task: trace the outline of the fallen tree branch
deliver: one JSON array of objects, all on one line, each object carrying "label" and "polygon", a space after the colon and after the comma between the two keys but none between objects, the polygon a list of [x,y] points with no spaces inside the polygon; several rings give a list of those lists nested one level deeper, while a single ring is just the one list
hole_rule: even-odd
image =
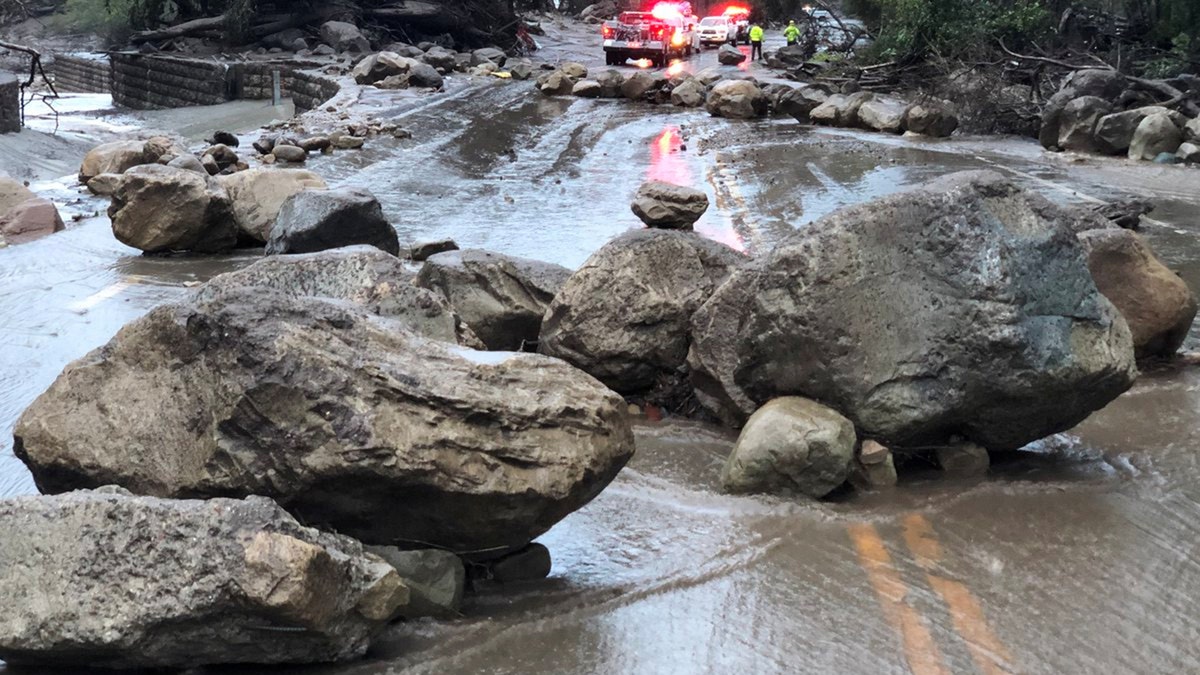
[{"label": "fallen tree branch", "polygon": [[215,30],[223,30],[226,23],[226,15],[222,14],[215,17],[202,18],[189,21],[167,28],[139,32],[130,37],[130,43],[137,44],[152,41],[172,39]]}]

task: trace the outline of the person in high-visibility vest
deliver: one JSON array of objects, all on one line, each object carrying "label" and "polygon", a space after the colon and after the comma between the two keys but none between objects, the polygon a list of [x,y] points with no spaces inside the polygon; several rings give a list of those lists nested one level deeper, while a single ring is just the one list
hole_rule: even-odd
[{"label": "person in high-visibility vest", "polygon": [[764,31],[761,26],[755,24],[750,29],[749,36],[752,49],[751,60],[762,59],[763,55],[762,49],[763,43]]},{"label": "person in high-visibility vest", "polygon": [[784,30],[784,36],[788,46],[791,46],[797,44],[800,34],[800,30],[793,19]]}]

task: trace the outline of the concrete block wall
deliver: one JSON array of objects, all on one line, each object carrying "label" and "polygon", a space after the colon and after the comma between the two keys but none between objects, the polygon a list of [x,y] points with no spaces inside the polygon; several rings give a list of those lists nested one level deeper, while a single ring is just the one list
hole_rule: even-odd
[{"label": "concrete block wall", "polygon": [[67,92],[108,93],[112,92],[112,64],[106,56],[61,54],[55,56],[49,70],[53,76],[56,89]]}]

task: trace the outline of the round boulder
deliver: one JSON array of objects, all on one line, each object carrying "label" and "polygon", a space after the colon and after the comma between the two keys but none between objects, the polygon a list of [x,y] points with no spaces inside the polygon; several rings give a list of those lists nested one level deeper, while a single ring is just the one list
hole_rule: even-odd
[{"label": "round boulder", "polygon": [[688,326],[693,314],[746,258],[729,248],[690,232],[659,230],[635,230],[618,237],[597,251],[566,283],[553,301],[543,323],[538,352],[565,360],[605,383],[609,387],[623,394],[642,393],[654,387],[660,376],[678,376],[687,356],[690,342]]},{"label": "round boulder", "polygon": [[769,402],[752,415],[743,429],[722,473],[722,484],[725,491],[733,493],[771,493],[788,495],[797,493],[820,499],[845,483],[851,472],[857,440],[853,423],[835,411],[808,399],[797,397],[783,397]]},{"label": "round boulder", "polygon": [[187,251],[208,253],[229,251],[238,243],[238,232],[229,195],[215,180],[192,171],[159,165],[143,165],[127,170],[113,195],[108,211],[115,237],[123,243],[148,253]]},{"label": "round boulder", "polygon": [[1130,326],[1137,357],[1169,356],[1175,353],[1186,339],[1197,313],[1197,299],[1186,283],[1159,260],[1139,235],[1125,229],[1110,228],[1086,231],[1078,235],[1088,254],[1088,266],[1098,288],[1120,311]]},{"label": "round boulder", "polygon": [[713,116],[740,119],[749,119],[764,116],[767,112],[767,100],[756,83],[746,80],[725,80],[718,83],[709,91],[706,102],[707,111]]},{"label": "round boulder", "polygon": [[709,209],[709,200],[707,194],[701,190],[659,181],[650,181],[643,184],[638,190],[631,205],[632,210],[648,227],[667,229],[692,229],[693,225]]},{"label": "round boulder", "polygon": [[328,185],[318,176],[308,171],[296,170],[252,169],[216,178],[232,199],[234,216],[242,240],[261,245],[266,243],[279,212],[285,201],[297,193],[311,189],[325,189]]},{"label": "round boulder", "polygon": [[1137,126],[1130,144],[1128,155],[1129,159],[1152,161],[1156,159],[1160,154],[1167,153],[1174,155],[1183,141],[1183,133],[1170,115],[1162,113],[1154,113],[1145,117]]},{"label": "round boulder", "polygon": [[368,191],[360,189],[339,189],[335,190],[304,190],[294,194],[283,202],[269,235],[266,247],[267,255],[294,253],[307,253],[359,244],[372,245],[395,256],[400,252],[397,232],[384,216],[379,200]]}]

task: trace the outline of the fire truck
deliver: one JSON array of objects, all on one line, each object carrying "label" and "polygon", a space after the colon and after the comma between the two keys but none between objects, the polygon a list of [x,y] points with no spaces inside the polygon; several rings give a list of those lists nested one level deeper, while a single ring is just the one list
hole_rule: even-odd
[{"label": "fire truck", "polygon": [[615,20],[605,22],[602,26],[603,47],[605,52],[607,65],[622,65],[628,60],[647,60],[655,67],[665,67],[672,58],[684,58],[699,50],[698,17],[694,16],[689,2],[658,2],[648,11],[622,11]]}]

